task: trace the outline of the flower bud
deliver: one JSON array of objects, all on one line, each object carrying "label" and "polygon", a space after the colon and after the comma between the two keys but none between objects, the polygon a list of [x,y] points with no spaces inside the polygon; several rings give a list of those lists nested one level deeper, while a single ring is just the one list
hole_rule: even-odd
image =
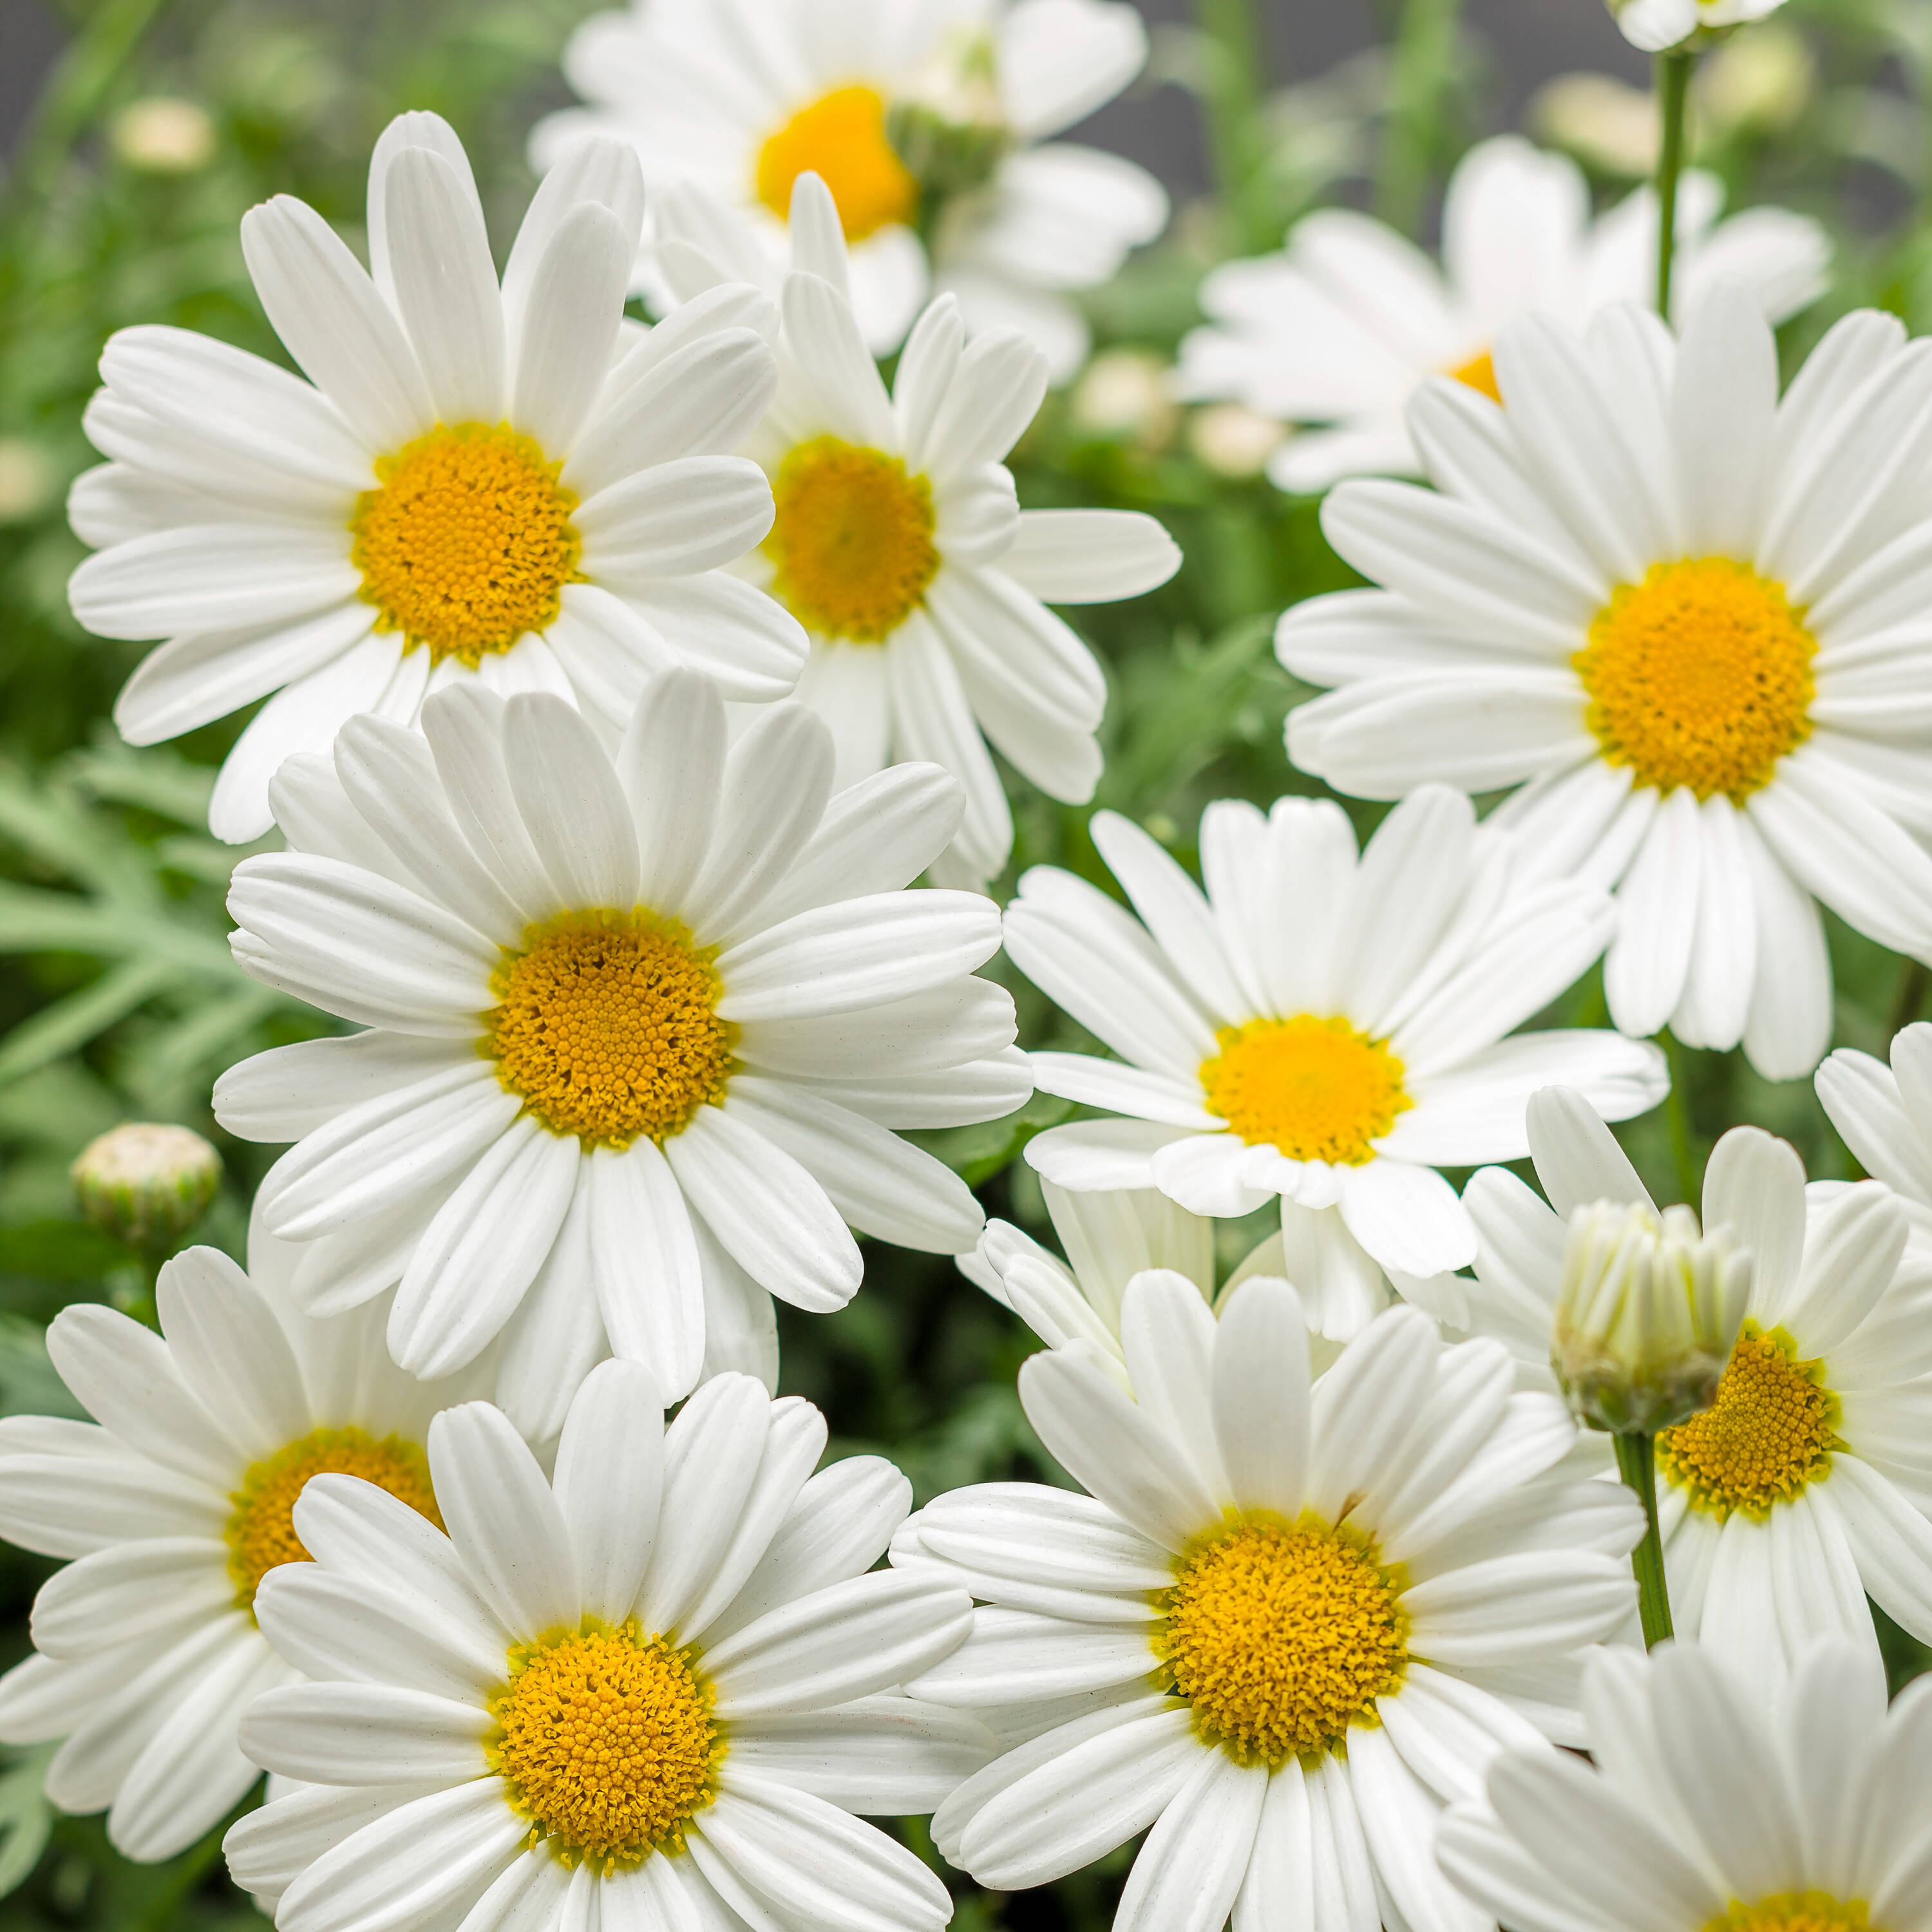
[{"label": "flower bud", "polygon": [[1551,1364],[1573,1413],[1586,1424],[1616,1432],[1656,1433],[1712,1405],[1744,1316],[1752,1278],[1752,1256],[1733,1242],[1726,1226],[1703,1234],[1691,1209],[1675,1205],[1660,1214],[1648,1204],[1600,1202],[1577,1208],[1570,1217],[1552,1331]]},{"label": "flower bud", "polygon": [[208,1142],[189,1129],[170,1124],[126,1123],[97,1138],[82,1150],[70,1169],[82,1212],[92,1224],[133,1247],[171,1249],[200,1220],[219,1188],[222,1172],[219,1156]]}]

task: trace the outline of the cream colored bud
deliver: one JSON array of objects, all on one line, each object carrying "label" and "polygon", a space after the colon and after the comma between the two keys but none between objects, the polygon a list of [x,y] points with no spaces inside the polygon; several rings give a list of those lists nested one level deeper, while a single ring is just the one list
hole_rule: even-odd
[{"label": "cream colored bud", "polygon": [[1634,178],[1647,176],[1655,166],[1659,142],[1659,120],[1654,94],[1606,74],[1575,72],[1556,76],[1538,91],[1528,107],[1528,123],[1537,137],[1547,145],[1563,148],[1600,173]]},{"label": "cream colored bud", "polygon": [[219,1156],[210,1142],[188,1128],[166,1124],[128,1122],[97,1138],[82,1150],[70,1170],[83,1214],[96,1226],[136,1248],[168,1248],[175,1244],[200,1221],[218,1190],[223,1172]]},{"label": "cream colored bud", "polygon": [[1573,1413],[1589,1426],[1617,1432],[1656,1433],[1711,1406],[1744,1318],[1752,1280],[1752,1255],[1735,1244],[1726,1226],[1703,1233],[1691,1209],[1675,1205],[1660,1214],[1648,1204],[1600,1202],[1577,1208],[1570,1216],[1552,1334],[1551,1364]]},{"label": "cream colored bud", "polygon": [[1816,82],[1816,61],[1804,34],[1786,22],[1772,20],[1726,40],[1713,51],[1698,77],[1698,107],[1702,116],[1720,131],[1762,130],[1774,132],[1787,129],[1801,118],[1812,97]]},{"label": "cream colored bud", "polygon": [[22,438],[0,436],[0,524],[20,524],[34,519],[52,504],[58,492],[59,478],[53,460],[40,446]]},{"label": "cream colored bud", "polygon": [[129,166],[152,173],[180,174],[198,171],[213,158],[217,144],[216,128],[206,110],[190,100],[158,95],[134,100],[114,118],[110,135],[116,153]]},{"label": "cream colored bud", "polygon": [[1190,450],[1205,467],[1231,478],[1246,478],[1260,475],[1286,434],[1282,424],[1238,403],[1221,403],[1196,410],[1190,421],[1186,437]]},{"label": "cream colored bud", "polygon": [[1172,440],[1180,412],[1168,392],[1167,365],[1160,357],[1139,349],[1112,349],[1095,356],[1079,380],[1072,397],[1071,412],[1076,427],[1089,434],[1127,437],[1152,450],[1164,447]]}]

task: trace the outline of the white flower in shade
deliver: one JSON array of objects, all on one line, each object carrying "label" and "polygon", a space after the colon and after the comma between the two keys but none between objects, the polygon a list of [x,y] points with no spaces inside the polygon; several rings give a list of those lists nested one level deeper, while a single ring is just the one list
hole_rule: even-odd
[{"label": "white flower in shade", "polygon": [[1868,1926],[1925,1932],[1932,1838],[1926,1824],[1923,1766],[1932,1744],[1932,1684],[1916,1682],[1887,1710],[1885,1676],[1868,1648],[1821,1643],[1808,1652],[1790,1685],[1765,1686],[1714,1648],[1676,1641],[1648,1654],[1623,1648],[1597,1652],[1585,1666],[1582,1697],[1594,1760],[1506,1752],[1490,1769],[1485,1791],[1453,1806],[1438,1829],[1437,1858],[1461,1889],[1518,1932],[1864,1932]]},{"label": "white flower in shade", "polygon": [[[1020,510],[1004,456],[1032,419],[1046,388],[1045,358],[1015,331],[995,328],[968,343],[956,301],[943,296],[923,314],[899,362],[892,394],[865,350],[850,298],[847,253],[830,194],[816,175],[801,176],[793,192],[792,272],[784,285],[782,377],[773,408],[746,446],[770,476],[777,510],[769,537],[742,569],[800,621],[812,643],[796,695],[826,719],[838,748],[836,782],[843,788],[902,758],[928,759],[954,772],[966,788],[966,817],[942,872],[949,883],[980,884],[1004,868],[1012,842],[1012,814],[986,741],[1049,796],[1075,804],[1090,798],[1102,764],[1095,735],[1107,698],[1103,674],[1088,646],[1046,604],[1110,602],[1148,591],[1174,574],[1180,552],[1153,516],[1111,510]],[[680,296],[710,299],[734,271],[693,247],[680,262]]]},{"label": "white flower in shade", "polygon": [[501,700],[472,686],[430,700],[419,736],[374,718],[351,721],[329,762],[296,759],[276,780],[277,817],[295,850],[243,861],[230,893],[235,955],[248,972],[370,1030],[271,1051],[228,1071],[216,1087],[223,1123],[248,1138],[295,1142],[261,1187],[259,1208],[277,1234],[308,1244],[294,1291],[311,1312],[329,1313],[400,1281],[387,1328],[396,1361],[422,1376],[450,1372],[512,1324],[499,1397],[536,1438],[554,1433],[574,1385],[605,1351],[650,1364],[665,1401],[688,1392],[708,1365],[774,1369],[767,1292],[814,1310],[840,1306],[859,1286],[862,1260],[848,1228],[948,1255],[976,1240],[983,1217],[962,1180],[892,1130],[986,1120],[1012,1111],[1030,1090],[1008,994],[970,975],[998,946],[997,911],[976,894],[900,891],[952,838],[959,814],[958,785],[932,766],[903,765],[834,796],[830,735],[798,705],[768,706],[728,750],[718,687],[695,672],[670,671],[650,684],[613,760],[580,713],[542,694]]},{"label": "white flower in shade", "polygon": [[1784,0],[1606,0],[1612,16],[1626,40],[1642,51],[1655,52],[1678,46],[1702,30],[1721,29],[1762,20],[1778,9]]},{"label": "white flower in shade", "polygon": [[[1175,382],[1189,399],[1231,398],[1281,422],[1317,425],[1282,442],[1268,464],[1270,478],[1284,490],[1316,492],[1351,474],[1418,474],[1426,466],[1403,415],[1418,387],[1434,374],[1451,376],[1484,395],[1498,394],[1492,352],[1501,329],[1521,316],[1538,313],[1579,328],[1607,303],[1649,299],[1656,274],[1656,202],[1652,189],[1640,188],[1601,218],[1593,218],[1588,183],[1576,162],[1506,135],[1472,147],[1450,176],[1444,202],[1441,266],[1394,229],[1354,210],[1324,208],[1295,223],[1282,253],[1222,265],[1203,279],[1200,302],[1211,322],[1184,338]],[[1822,292],[1830,244],[1818,223],[1779,208],[1759,207],[1719,222],[1723,190],[1714,176],[1693,171],[1680,184],[1676,308],[1687,314],[1703,290],[1725,279],[1746,285],[1774,321],[1784,320]]]},{"label": "white flower in shade", "polygon": [[169,640],[140,667],[118,700],[116,722],[133,744],[171,738],[268,696],[225,762],[210,808],[218,836],[245,842],[268,827],[268,782],[287,754],[326,750],[345,718],[364,711],[412,723],[427,695],[453,682],[560,694],[619,729],[652,670],[694,662],[742,700],[783,696],[796,681],[803,640],[785,613],[719,568],[760,542],[770,524],[770,489],[754,464],[728,453],[763,412],[774,382],[769,302],[747,286],[724,292],[622,349],[619,332],[643,206],[635,158],[614,141],[586,143],[538,189],[499,283],[467,158],[445,122],[413,113],[394,122],[375,147],[369,180],[370,273],[308,206],[282,196],[244,218],[242,249],[266,315],[309,382],[223,343],[172,328],[137,327],[111,338],[86,427],[109,462],[81,477],[70,500],[74,529],[99,552],[74,573],[70,598],[80,622],[104,636]]},{"label": "white flower in shade", "polygon": [[303,1316],[288,1291],[294,1252],[266,1236],[257,1222],[249,1240],[250,1275],[214,1249],[193,1248],[164,1267],[156,1289],[161,1334],[99,1304],[70,1306],[50,1325],[46,1342],[56,1368],[95,1423],[28,1414],[0,1420],[0,1532],[20,1546],[71,1561],[40,1588],[31,1619],[37,1654],[0,1678],[0,1739],[14,1744],[64,1738],[46,1772],[47,1796],[68,1811],[108,1810],[109,1839],[124,1856],[146,1861],[172,1857],[211,1830],[260,1777],[236,1742],[240,1717],[256,1693],[297,1675],[265,1642],[254,1615],[259,1585],[275,1567],[307,1560],[290,1513],[307,1478],[325,1470],[354,1474],[387,1491],[398,1512],[436,1521],[437,1503],[424,1448],[434,1413],[473,1396],[488,1373],[421,1383],[389,1363],[380,1302],[328,1322]]},{"label": "white flower in shade", "polygon": [[1818,902],[1894,950],[1932,958],[1932,787],[1923,752],[1929,656],[1918,619],[1932,591],[1932,345],[1910,345],[1894,317],[1857,313],[1828,333],[1780,401],[1776,345],[1755,297],[1726,284],[1699,305],[1680,340],[1634,306],[1604,310],[1585,338],[1535,319],[1504,332],[1496,357],[1504,409],[1463,384],[1430,383],[1411,410],[1440,492],[1384,481],[1345,483],[1324,506],[1323,528],[1340,554],[1381,587],[1318,598],[1289,610],[1277,631],[1278,656],[1296,676],[1336,688],[1291,713],[1288,745],[1294,763],[1354,796],[1396,798],[1432,780],[1485,793],[1516,788],[1490,820],[1514,830],[1533,868],[1616,888],[1619,921],[1604,967],[1610,1016],[1628,1034],[1670,1030],[1688,1045],[1744,1051],[1768,1078],[1808,1075],[1825,1050],[1832,1025],[1832,981]]},{"label": "white flower in shade", "polygon": [[263,1630],[289,1664],[314,1681],[267,1692],[244,1720],[245,1746],[266,1768],[305,1784],[232,1828],[226,1843],[234,1876],[273,1910],[280,1932],[420,1932],[462,1926],[542,1932],[676,1925],[940,1932],[952,1910],[946,1888],[914,1854],[852,1814],[926,1813],[987,1756],[991,1741],[974,1721],[891,1693],[958,1646],[972,1616],[962,1593],[888,1570],[868,1572],[910,1507],[910,1485],[881,1459],[855,1457],[812,1474],[827,1435],[818,1411],[734,1374],[714,1378],[664,1426],[644,1370],[610,1362],[582,1385],[564,1427],[551,1481],[500,1411],[477,1402],[438,1418],[428,1450],[447,1534],[422,1523],[369,1485],[331,1476],[312,1483],[295,1514],[316,1562],[271,1580],[259,1599]]},{"label": "white flower in shade", "polygon": [[1021,1398],[1041,1439],[1089,1494],[1019,1484],[970,1487],[935,1500],[901,1532],[894,1563],[982,1599],[967,1643],[908,1686],[914,1695],[982,1713],[1008,1749],[960,1786],[934,1816],[934,1843],[982,1883],[1004,1891],[1073,1872],[1151,1826],[1121,1896],[1116,1932],[1214,1932],[1232,1914],[1237,1932],[1290,1925],[1331,1932],[1387,1922],[1471,1932],[1484,1921],[1450,1888],[1429,1856],[1432,1830],[1446,1800],[1474,1793],[1500,1748],[1582,1742],[1574,1712],[1578,1649],[1613,1631],[1635,1600],[1625,1555],[1641,1529],[1630,1492],[1563,1471],[1574,1426],[1553,1395],[1516,1393],[1508,1353],[1494,1342],[1447,1346],[1420,1310],[1385,1312],[1310,1386],[1303,1312],[1286,1282],[1250,1281],[1216,1321],[1190,1286],[1154,1274],[1129,1288],[1121,1324],[1134,1400],[1087,1344],[1035,1356],[1021,1371]]},{"label": "white flower in shade", "polygon": [[[1897,1197],[1879,1183],[1806,1184],[1802,1162],[1790,1147],[1753,1127],[1727,1133],[1714,1151],[1705,1177],[1702,1218],[1754,1257],[1744,1322],[1712,1406],[1655,1438],[1659,1514],[1675,1626],[1759,1672],[1778,1672],[1820,1636],[1839,1635],[1875,1647],[1867,1594],[1913,1635],[1932,1637],[1932,1251],[1906,1251],[1907,1214]],[[1568,1216],[1579,1206],[1600,1200],[1654,1205],[1606,1127],[1574,1094],[1538,1096],[1531,1111],[1532,1146],[1550,1205],[1507,1172],[1487,1168],[1472,1178],[1463,1199],[1483,1238],[1466,1326],[1502,1338],[1520,1357],[1527,1384],[1545,1386]]]},{"label": "white flower in shade", "polygon": [[653,192],[682,184],[752,220],[764,262],[779,262],[796,178],[812,171],[828,182],[852,254],[854,296],[868,345],[880,353],[897,347],[921,305],[936,288],[956,294],[972,326],[1017,326],[1042,348],[1061,380],[1084,359],[1088,332],[1068,292],[1108,281],[1132,248],[1154,238],[1167,220],[1166,194],[1144,170],[1114,154],[1048,138],[1083,118],[1125,88],[1145,63],[1148,38],[1137,9],[1115,0],[634,0],[629,9],[596,15],[576,31],[565,53],[565,74],[587,104],[540,122],[532,144],[539,166],[550,166],[588,134],[613,134],[634,145]]},{"label": "white flower in shade", "polygon": [[1346,1337],[1384,1304],[1382,1273],[1417,1281],[1465,1266],[1476,1253],[1475,1231],[1438,1168],[1520,1156],[1527,1096],[1554,1080],[1576,1084],[1619,1119],[1648,1109],[1668,1089],[1660,1054],[1604,1030],[1511,1034],[1585,970],[1604,943],[1610,908],[1598,890],[1558,879],[1520,886],[1520,858],[1511,842],[1479,829],[1465,799],[1431,786],[1396,808],[1359,855],[1348,820],[1336,804],[1284,797],[1267,814],[1240,801],[1212,804],[1201,820],[1204,894],[1149,836],[1115,814],[1096,814],[1091,836],[1144,925],[1098,889],[1054,868],[1028,871],[1006,916],[1006,949],[1022,970],[1126,1064],[1082,1053],[1036,1052],[1030,1062],[1040,1089],[1127,1118],[1066,1124],[1033,1138],[1028,1157],[1043,1175],[1066,1189],[1156,1187],[1198,1214],[1244,1215],[1281,1196],[1286,1274],[1321,1285],[1321,1331]]}]

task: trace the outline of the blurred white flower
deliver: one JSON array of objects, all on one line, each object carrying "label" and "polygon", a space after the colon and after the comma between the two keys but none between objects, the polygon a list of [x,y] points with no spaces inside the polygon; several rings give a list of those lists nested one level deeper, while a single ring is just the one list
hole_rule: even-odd
[{"label": "blurred white flower", "polygon": [[206,110],[192,100],[158,95],[136,100],[116,114],[110,127],[110,139],[116,155],[130,166],[152,173],[188,173],[205,166],[214,154],[217,138],[214,124]]},{"label": "blurred white flower", "polygon": [[1610,10],[1625,38],[1641,50],[1654,52],[1677,47],[1700,31],[1736,26],[1762,19],[1775,10],[1784,0],[1606,0]]}]

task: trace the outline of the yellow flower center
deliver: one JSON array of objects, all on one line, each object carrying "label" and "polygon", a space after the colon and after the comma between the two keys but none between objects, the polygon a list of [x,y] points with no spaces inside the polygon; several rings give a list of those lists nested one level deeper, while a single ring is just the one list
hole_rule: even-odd
[{"label": "yellow flower center", "polygon": [[909,476],[900,458],[824,435],[796,446],[784,459],[774,481],[775,521],[764,548],[776,566],[772,590],[807,628],[821,636],[866,644],[884,641],[922,602],[940,561],[933,540],[935,521],[930,488],[924,476]]},{"label": "yellow flower center", "polygon": [[1703,1932],[1871,1932],[1867,1904],[1863,1900],[1843,1900],[1828,1893],[1807,1892],[1770,1896],[1750,1906],[1735,1903],[1728,1912],[1708,1922]]},{"label": "yellow flower center", "polygon": [[854,84],[836,88],[799,111],[763,142],[756,163],[755,188],[758,199],[782,220],[788,218],[794,184],[800,174],[811,171],[820,176],[835,202],[847,241],[859,242],[885,226],[910,222],[918,211],[919,187],[887,137],[886,102],[878,91]]},{"label": "yellow flower center", "polygon": [[1492,353],[1486,350],[1462,364],[1446,371],[1451,379],[1475,390],[1500,405],[1503,400],[1497,382]]},{"label": "yellow flower center", "polygon": [[1686,1491],[1690,1504],[1724,1520],[1735,1510],[1758,1519],[1828,1473],[1832,1451],[1843,1445],[1835,1431],[1840,1413],[1838,1397],[1823,1382],[1822,1360],[1798,1360],[1791,1338],[1780,1329],[1766,1332],[1748,1321],[1724,1373],[1713,1406],[1659,1435],[1657,1439],[1658,1467],[1670,1481]]},{"label": "yellow flower center", "polygon": [[1260,1018],[1216,1033],[1220,1052],[1202,1064],[1200,1076],[1208,1107],[1249,1144],[1272,1145],[1290,1159],[1359,1166],[1374,1158],[1373,1140],[1390,1132],[1397,1116],[1414,1104],[1403,1088],[1403,1064],[1385,1046],[1358,1032],[1345,1019],[1304,1014],[1287,1019]]},{"label": "yellow flower center", "polygon": [[1589,697],[1586,719],[1608,763],[1631,766],[1637,783],[1664,791],[1687,786],[1701,800],[1722,793],[1738,803],[1772,780],[1777,763],[1808,737],[1816,641],[1779,584],[1760,578],[1750,566],[1720,556],[1652,566],[1641,584],[1621,585],[1591,625],[1588,644],[1572,661]]},{"label": "yellow flower center", "polygon": [[711,963],[716,949],[698,949],[683,926],[649,913],[574,912],[527,929],[522,951],[507,952],[492,982],[499,1002],[489,1015],[482,1050],[496,1060],[499,1079],[555,1132],[620,1148],[645,1136],[660,1142],[684,1129],[700,1106],[723,1096],[736,1032],[715,1010],[723,988]]},{"label": "yellow flower center", "polygon": [[1375,1701],[1394,1688],[1406,1663],[1406,1620],[1398,1606],[1399,1578],[1378,1566],[1367,1543],[1308,1516],[1293,1524],[1256,1516],[1233,1519],[1180,1560],[1177,1582],[1162,1594],[1166,1619],[1154,1642],[1173,1691],[1190,1702],[1199,1733],[1241,1762],[1280,1766],[1292,1756],[1312,1757],[1340,1745],[1351,1724],[1374,1721]]},{"label": "yellow flower center", "polygon": [[616,1629],[592,1622],[509,1652],[508,1679],[488,1703],[499,1731],[488,1752],[513,1808],[530,1822],[529,1845],[544,1842],[566,1865],[586,1860],[603,1869],[638,1864],[661,1848],[681,1848],[685,1824],[713,1796],[715,1772],[725,1749],[712,1715],[714,1693],[695,1670],[692,1656],[662,1636],[643,1636],[634,1618]]},{"label": "yellow flower center", "polygon": [[545,628],[558,615],[562,586],[577,578],[582,543],[570,519],[579,500],[557,482],[561,465],[548,462],[536,442],[503,425],[467,424],[439,427],[376,464],[379,487],[360,496],[351,522],[352,561],[362,574],[362,598],[379,610],[378,629],[403,632],[409,646],[425,646],[436,662],[453,656],[474,668],[484,656],[508,650],[524,634]]},{"label": "yellow flower center", "polygon": [[424,1453],[420,1447],[393,1435],[378,1440],[359,1427],[319,1428],[250,1466],[230,1500],[233,1508],[224,1533],[229,1550],[228,1568],[240,1607],[250,1610],[260,1581],[266,1572],[284,1564],[312,1561],[292,1528],[292,1511],[309,1478],[325,1473],[343,1473],[375,1484],[417,1511],[438,1528],[442,1528]]}]

